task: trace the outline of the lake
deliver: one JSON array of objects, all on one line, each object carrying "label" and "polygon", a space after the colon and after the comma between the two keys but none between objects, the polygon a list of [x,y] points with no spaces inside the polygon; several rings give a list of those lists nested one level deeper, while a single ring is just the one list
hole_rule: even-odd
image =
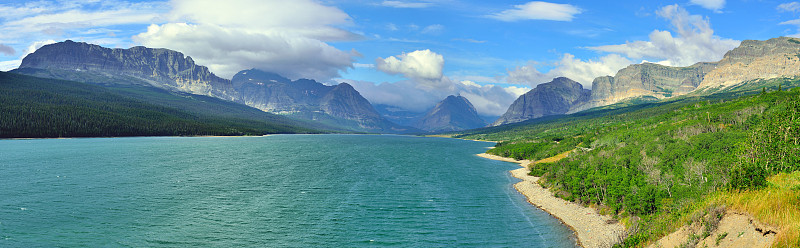
[{"label": "lake", "polygon": [[275,135],[262,137],[172,137],[0,140],[0,247],[184,247],[188,246],[225,247],[575,247],[575,239],[570,230],[550,215],[532,206],[511,185],[519,180],[508,173],[516,164],[484,159],[473,155],[485,151],[492,143],[452,139],[386,135]]}]

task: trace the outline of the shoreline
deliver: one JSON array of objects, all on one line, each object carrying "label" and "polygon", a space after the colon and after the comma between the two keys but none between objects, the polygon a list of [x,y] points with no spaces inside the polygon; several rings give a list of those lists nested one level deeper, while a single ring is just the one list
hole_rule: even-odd
[{"label": "shoreline", "polygon": [[481,153],[476,156],[488,159],[516,163],[523,167],[509,171],[514,177],[523,181],[514,184],[515,189],[526,197],[529,203],[558,219],[576,234],[578,245],[586,248],[605,247],[611,244],[615,241],[625,232],[624,225],[614,221],[611,225],[608,221],[613,219],[609,216],[599,215],[595,209],[582,206],[576,203],[567,201],[556,197],[549,190],[542,187],[537,183],[539,177],[529,176],[529,165],[536,162],[528,160],[517,160],[510,158],[502,157],[485,153]]}]

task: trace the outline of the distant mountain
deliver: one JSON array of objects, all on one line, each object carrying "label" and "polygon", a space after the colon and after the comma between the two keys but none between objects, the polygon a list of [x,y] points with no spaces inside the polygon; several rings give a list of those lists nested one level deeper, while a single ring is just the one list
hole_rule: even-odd
[{"label": "distant mountain", "polygon": [[238,100],[250,106],[270,112],[290,115],[323,122],[328,124],[341,126],[357,130],[367,130],[387,132],[416,132],[416,129],[401,126],[384,119],[364,97],[349,84],[343,83],[333,86],[324,85],[313,80],[303,79],[292,81],[277,74],[254,69],[240,71],[232,79],[232,85],[239,93]]},{"label": "distant mountain", "polygon": [[402,108],[389,105],[381,104],[377,104],[373,107],[386,119],[403,126],[412,126],[420,119],[425,116],[426,112],[420,112],[410,111]]},{"label": "distant mountain", "polygon": [[[686,67],[673,67],[650,63],[634,64],[620,70],[613,76],[602,76],[593,80],[589,98],[585,100],[575,91],[564,91],[567,87],[537,87],[515,101],[504,115],[492,125],[499,125],[523,121],[548,115],[569,114],[592,108],[627,102],[654,101],[682,95],[705,95],[733,90],[739,90],[744,87],[753,88],[768,85],[760,85],[771,81],[765,79],[800,76],[800,39],[780,37],[762,41],[746,40],[738,47],[726,53],[721,61],[715,62],[702,62]],[[567,81],[561,78],[553,81]]]},{"label": "distant mountain", "polygon": [[478,115],[473,105],[464,96],[456,96],[450,95],[438,104],[414,124],[415,127],[431,132],[438,132],[457,131],[482,127],[486,124]]},{"label": "distant mountain", "polygon": [[24,58],[20,67],[12,72],[42,77],[61,79],[105,85],[146,85],[178,92],[182,92],[210,96],[251,106],[267,112],[282,114],[318,121],[357,131],[398,133],[417,130],[391,123],[379,115],[366,99],[348,85],[326,86],[313,80],[303,79],[292,81],[277,74],[255,70],[245,70],[236,74],[232,80],[222,79],[210,72],[207,67],[195,64],[192,58],[172,50],[147,48],[139,46],[128,49],[110,49],[95,45],[69,41],[46,45]]},{"label": "distant mountain", "polygon": [[575,106],[581,106],[587,103],[590,98],[590,90],[584,89],[581,84],[565,77],[559,77],[550,82],[538,85],[534,88],[514,101],[505,114],[504,114],[491,125],[496,126],[511,123],[519,122],[544,116],[565,114],[574,110]]}]

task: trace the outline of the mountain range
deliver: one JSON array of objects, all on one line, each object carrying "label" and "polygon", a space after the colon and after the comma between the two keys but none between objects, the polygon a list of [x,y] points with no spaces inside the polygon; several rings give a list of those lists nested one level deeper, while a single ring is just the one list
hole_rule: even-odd
[{"label": "mountain range", "polygon": [[769,79],[779,77],[792,77],[800,75],[800,40],[787,37],[780,37],[764,41],[748,40],[743,41],[740,46],[726,53],[719,62],[701,62],[687,67],[673,67],[650,63],[634,64],[620,70],[613,76],[598,77],[593,80],[591,90],[584,89],[577,82],[564,78],[557,78],[550,82],[539,85],[516,100],[502,117],[491,125],[495,126],[523,121],[550,115],[570,114],[592,108],[630,101],[652,101],[685,95],[706,95],[732,89],[742,85],[756,83],[756,79]]},{"label": "mountain range", "polygon": [[[485,123],[478,115],[471,103],[463,96],[450,96],[425,113],[416,113],[387,106],[374,106],[349,84],[326,85],[310,79],[291,80],[275,73],[252,69],[240,71],[230,80],[216,76],[206,67],[195,63],[192,58],[176,51],[138,46],[127,49],[112,49],[86,43],[68,40],[44,46],[24,58],[19,68],[10,72],[39,77],[83,82],[108,87],[133,86],[152,87],[171,92],[207,96],[249,106],[263,111],[297,119],[310,120],[329,130],[346,130],[358,132],[398,133],[449,132],[482,127]],[[560,77],[539,85],[517,99],[500,118],[493,122],[491,126],[520,122],[545,116],[569,114],[593,108],[627,102],[653,101],[685,95],[706,95],[752,83],[757,79],[800,76],[800,39],[781,37],[763,41],[746,40],[738,47],[728,52],[718,62],[701,62],[687,67],[674,67],[650,63],[634,64],[620,70],[613,76],[598,77],[593,80],[591,89],[584,89],[581,84],[565,77]]]},{"label": "mountain range", "polygon": [[179,92],[208,96],[243,104],[268,112],[321,122],[328,125],[361,132],[401,133],[408,132],[419,132],[418,129],[397,125],[383,118],[365,98],[351,86],[345,83],[332,86],[324,85],[313,80],[303,79],[292,81],[277,74],[252,69],[239,72],[230,80],[218,77],[209,71],[207,67],[195,64],[192,58],[179,52],[166,49],[155,49],[138,46],[127,49],[111,49],[92,44],[66,41],[44,46],[24,58],[19,68],[11,72],[40,77],[69,80],[104,85],[144,85]]}]

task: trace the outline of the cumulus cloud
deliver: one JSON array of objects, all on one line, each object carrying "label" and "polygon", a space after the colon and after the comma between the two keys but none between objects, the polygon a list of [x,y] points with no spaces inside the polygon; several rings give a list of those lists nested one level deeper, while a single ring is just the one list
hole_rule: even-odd
[{"label": "cumulus cloud", "polygon": [[22,58],[23,58],[29,54],[34,52],[43,46],[50,44],[56,43],[56,41],[51,39],[49,40],[37,41],[33,42],[24,50]]},{"label": "cumulus cloud", "polygon": [[515,5],[513,9],[505,10],[501,12],[488,15],[487,17],[503,21],[510,22],[524,20],[542,20],[565,21],[571,21],[574,17],[574,16],[583,12],[583,10],[573,5],[567,4],[561,4],[538,1],[533,1],[520,5]]},{"label": "cumulus cloud", "polygon": [[725,53],[739,45],[741,41],[723,38],[715,35],[708,19],[698,15],[691,15],[684,9],[676,5],[668,5],[655,12],[660,16],[670,21],[673,30],[678,36],[674,36],[670,31],[655,30],[649,34],[649,41],[642,41],[626,42],[626,44],[589,47],[594,50],[622,54],[632,59],[640,60],[640,59],[656,61],[660,64],[672,66],[685,66],[704,61],[719,61]]},{"label": "cumulus cloud", "polygon": [[428,49],[424,50],[420,50],[395,56],[391,56],[385,59],[381,58],[376,58],[376,68],[381,71],[393,75],[400,74],[411,79],[416,79],[437,80],[442,78],[442,71],[444,63],[444,59],[442,55],[435,53]]},{"label": "cumulus cloud", "polygon": [[352,67],[356,57],[361,56],[355,51],[342,51],[325,43],[329,41],[359,40],[360,36],[336,27],[351,24],[351,17],[337,8],[323,5],[315,1],[309,0],[284,1],[280,0],[231,0],[222,2],[209,0],[204,1],[174,0],[172,4],[173,9],[167,16],[169,22],[161,25],[152,25],[144,32],[133,37],[134,41],[150,47],[162,47],[180,51],[193,57],[196,62],[208,66],[215,74],[228,78],[241,69],[256,68],[277,73],[293,79],[300,78],[309,78],[323,81],[338,76],[339,72]]},{"label": "cumulus cloud", "polygon": [[350,84],[372,103],[389,105],[416,112],[424,112],[449,95],[461,95],[467,98],[473,105],[478,113],[485,116],[499,116],[506,112],[509,105],[521,95],[527,92],[530,88],[512,86],[506,88],[494,85],[480,85],[471,81],[455,81],[445,76],[441,79],[447,86],[440,90],[432,91],[419,88],[417,82],[413,80],[407,80],[391,83],[376,84],[372,82],[349,80],[340,80]]},{"label": "cumulus cloud", "polygon": [[381,58],[376,58],[375,68],[385,73],[393,75],[400,74],[414,82],[416,87],[423,90],[430,91],[438,90],[439,91],[445,90],[451,85],[443,79],[443,72],[444,60],[443,56],[428,49],[426,49],[389,57],[385,59]]},{"label": "cumulus cloud", "polygon": [[429,7],[433,5],[433,3],[427,2],[418,2],[402,1],[398,1],[386,0],[381,3],[382,6],[397,8],[425,8]]},{"label": "cumulus cloud", "polygon": [[[444,63],[443,56],[429,50],[417,50],[412,52],[399,55],[376,59],[375,68],[385,73],[403,75],[407,80],[390,83],[386,82],[378,84],[371,82],[348,80],[341,80],[352,85],[366,98],[374,104],[385,104],[416,112],[424,112],[449,95],[461,95],[468,98],[475,107],[478,113],[485,116],[498,116],[503,114],[514,100],[531,88],[513,86],[506,88],[489,84],[481,85],[469,80],[455,80],[442,74]],[[494,79],[475,76],[470,78],[486,81],[493,81]]]},{"label": "cumulus cloud", "polygon": [[526,65],[517,67],[515,69],[508,71],[508,76],[505,80],[509,83],[528,85],[534,87],[539,84],[548,82],[557,77],[567,77],[580,83],[586,87],[590,87],[593,79],[600,76],[613,75],[619,70],[632,63],[629,59],[616,54],[610,54],[602,57],[597,60],[583,60],[575,58],[573,54],[565,53],[559,61],[553,64],[554,68],[545,73],[536,70],[537,62],[530,62]]},{"label": "cumulus cloud", "polygon": [[716,12],[720,12],[721,10],[724,6],[726,2],[725,0],[691,0],[690,2],[693,4],[698,5],[704,8],[715,11]]},{"label": "cumulus cloud", "polygon": [[0,44],[0,54],[2,54],[10,56],[14,55],[16,53],[15,49],[11,47],[4,44]]}]

